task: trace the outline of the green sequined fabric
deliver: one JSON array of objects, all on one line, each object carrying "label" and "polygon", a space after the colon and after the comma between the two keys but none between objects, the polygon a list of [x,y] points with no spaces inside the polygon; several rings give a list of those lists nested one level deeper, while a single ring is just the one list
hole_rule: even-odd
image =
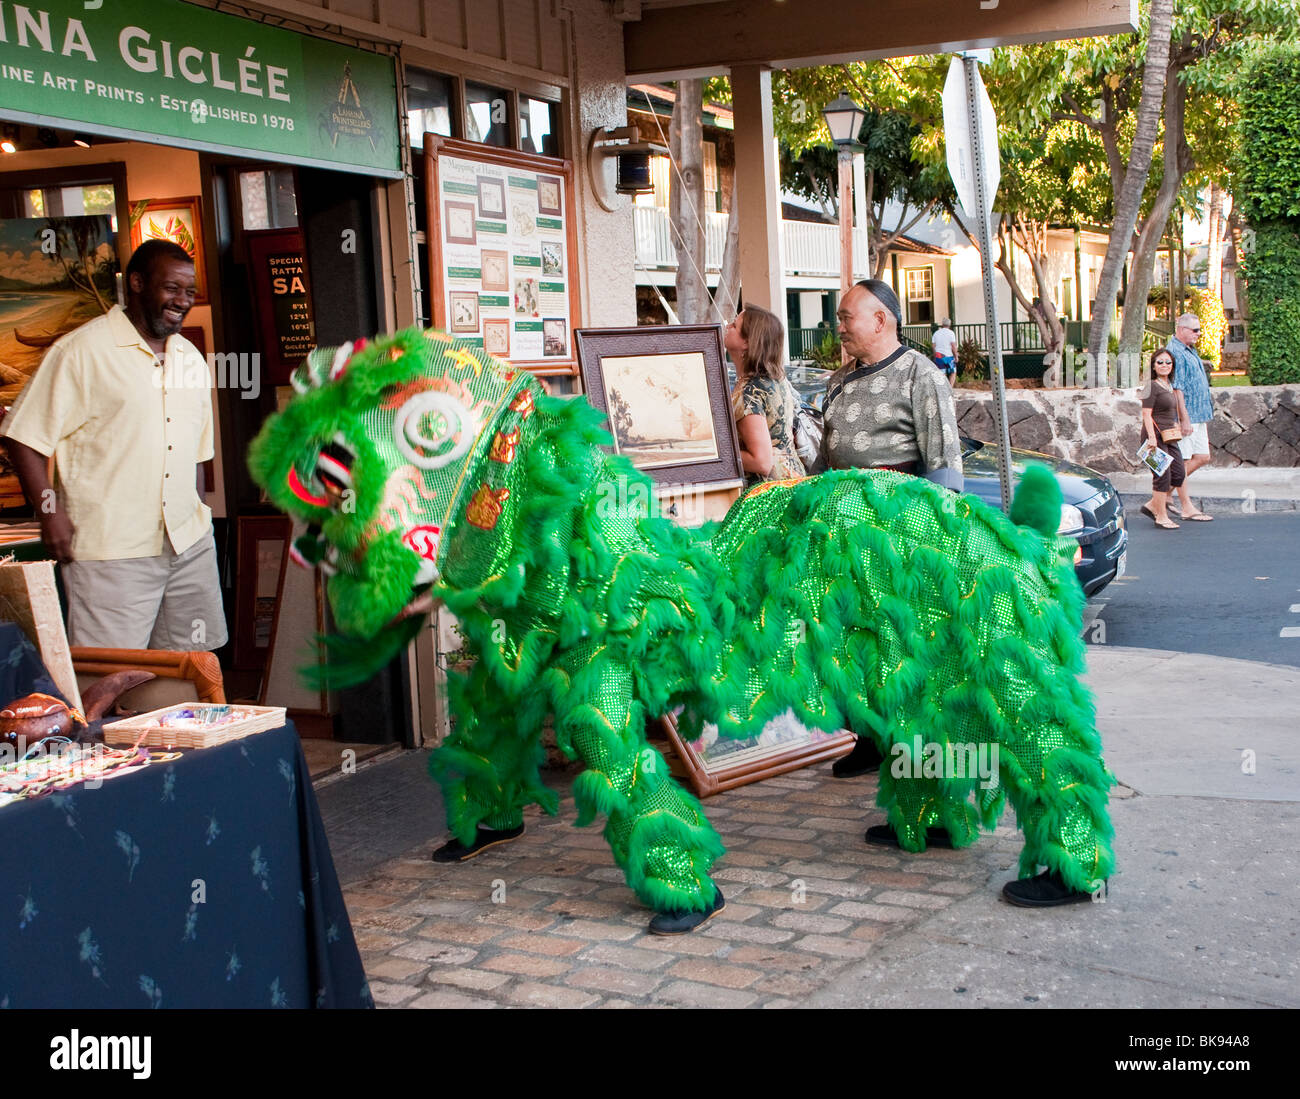
[{"label": "green sequined fabric", "polygon": [[[656,910],[703,910],[715,897],[708,870],[723,848],[695,799],[679,788],[643,735],[644,719],[681,705],[684,736],[713,721],[722,736],[750,736],[788,710],[809,726],[872,736],[886,753],[878,798],[905,849],[923,850],[927,826],[945,827],[958,847],[971,843],[1010,800],[1025,834],[1022,875],[1047,865],[1080,890],[1109,874],[1113,863],[1106,803],[1111,777],[1102,763],[1091,701],[1082,687],[1081,593],[1058,539],[1018,525],[979,501],[891,471],[844,471],[796,482],[764,482],[739,499],[720,525],[689,532],[652,513],[649,481],[621,457],[611,456],[603,417],[582,400],[549,399],[531,377],[497,365],[478,349],[403,333],[355,353],[338,380],[326,377],[322,358],[312,358],[316,386],[264,429],[249,460],[256,477],[286,511],[323,526],[344,567],[329,583],[339,625],[367,643],[337,657],[331,671],[342,678],[401,648],[407,638],[389,621],[411,595],[422,560],[410,530],[437,526],[435,594],[455,613],[477,663],[448,685],[456,730],[430,762],[443,787],[451,830],[468,844],[478,823],[508,827],[530,802],[554,813],[557,799],[540,778],[542,730],[550,718],[561,750],[586,764],[573,789],[581,825],[603,815],[612,853],[639,897]],[[462,394],[475,412],[457,421],[472,441],[440,421],[420,427],[457,459],[407,492],[410,470],[388,443],[405,399],[427,387]],[[292,484],[309,481],[316,451],[340,437],[357,454],[355,511],[344,515],[303,502]],[[918,766],[922,749],[993,762],[992,775],[949,766],[935,773]]]}]

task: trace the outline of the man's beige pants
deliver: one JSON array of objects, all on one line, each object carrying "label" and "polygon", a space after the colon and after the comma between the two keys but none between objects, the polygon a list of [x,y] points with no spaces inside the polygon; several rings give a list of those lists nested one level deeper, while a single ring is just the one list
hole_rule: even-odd
[{"label": "man's beige pants", "polygon": [[220,588],[213,534],[209,532],[184,552],[176,555],[165,537],[161,556],[101,561],[75,561],[61,567],[68,604],[68,633],[71,646],[189,651],[218,649],[228,638]]}]

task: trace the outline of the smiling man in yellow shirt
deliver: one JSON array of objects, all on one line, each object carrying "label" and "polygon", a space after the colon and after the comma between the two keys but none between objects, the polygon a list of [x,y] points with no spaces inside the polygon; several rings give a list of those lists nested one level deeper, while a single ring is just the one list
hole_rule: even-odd
[{"label": "smiling man in yellow shirt", "polygon": [[[166,241],[148,241],[136,250],[127,266],[128,305],[89,322],[55,342],[0,427],[19,478],[40,519],[44,541],[61,565],[69,604],[68,629],[70,644],[118,648],[217,649],[228,639],[209,510],[197,491],[197,465],[214,457],[210,372],[198,350],[178,333],[195,297],[195,268],[183,248]],[[55,486],[47,479],[47,459],[55,458]]]}]

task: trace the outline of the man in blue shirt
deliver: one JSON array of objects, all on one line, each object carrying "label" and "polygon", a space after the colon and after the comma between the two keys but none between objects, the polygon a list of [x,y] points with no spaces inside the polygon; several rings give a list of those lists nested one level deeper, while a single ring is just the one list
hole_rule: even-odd
[{"label": "man in blue shirt", "polygon": [[1181,506],[1181,517],[1185,520],[1208,521],[1214,518],[1193,506],[1187,487],[1187,480],[1196,470],[1211,462],[1207,425],[1214,416],[1208,374],[1193,346],[1199,342],[1201,331],[1200,319],[1194,314],[1188,313],[1178,317],[1174,333],[1167,346],[1174,359],[1173,388],[1182,392],[1189,419],[1192,425],[1192,434],[1182,439],[1178,445],[1184,462],[1184,483],[1177,488]]}]

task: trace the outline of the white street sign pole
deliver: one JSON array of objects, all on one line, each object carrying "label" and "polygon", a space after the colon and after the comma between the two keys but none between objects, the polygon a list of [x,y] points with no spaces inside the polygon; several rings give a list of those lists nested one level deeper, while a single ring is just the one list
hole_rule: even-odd
[{"label": "white street sign pole", "polygon": [[[1010,444],[1006,410],[1005,383],[995,291],[991,214],[999,173],[995,127],[985,133],[984,123],[991,113],[979,73],[977,57],[967,55],[953,60],[954,67],[960,63],[964,66],[968,133],[957,138],[969,136],[969,160],[954,167],[954,156],[949,158],[950,168],[967,216],[974,214],[982,256],[983,280],[994,419],[998,440],[998,461],[1003,511],[1009,514],[1011,501]],[[965,167],[973,169],[974,195],[970,194],[969,180],[960,178]],[[946,122],[950,142],[954,128]],[[967,201],[967,196],[973,199],[974,211]]]}]

